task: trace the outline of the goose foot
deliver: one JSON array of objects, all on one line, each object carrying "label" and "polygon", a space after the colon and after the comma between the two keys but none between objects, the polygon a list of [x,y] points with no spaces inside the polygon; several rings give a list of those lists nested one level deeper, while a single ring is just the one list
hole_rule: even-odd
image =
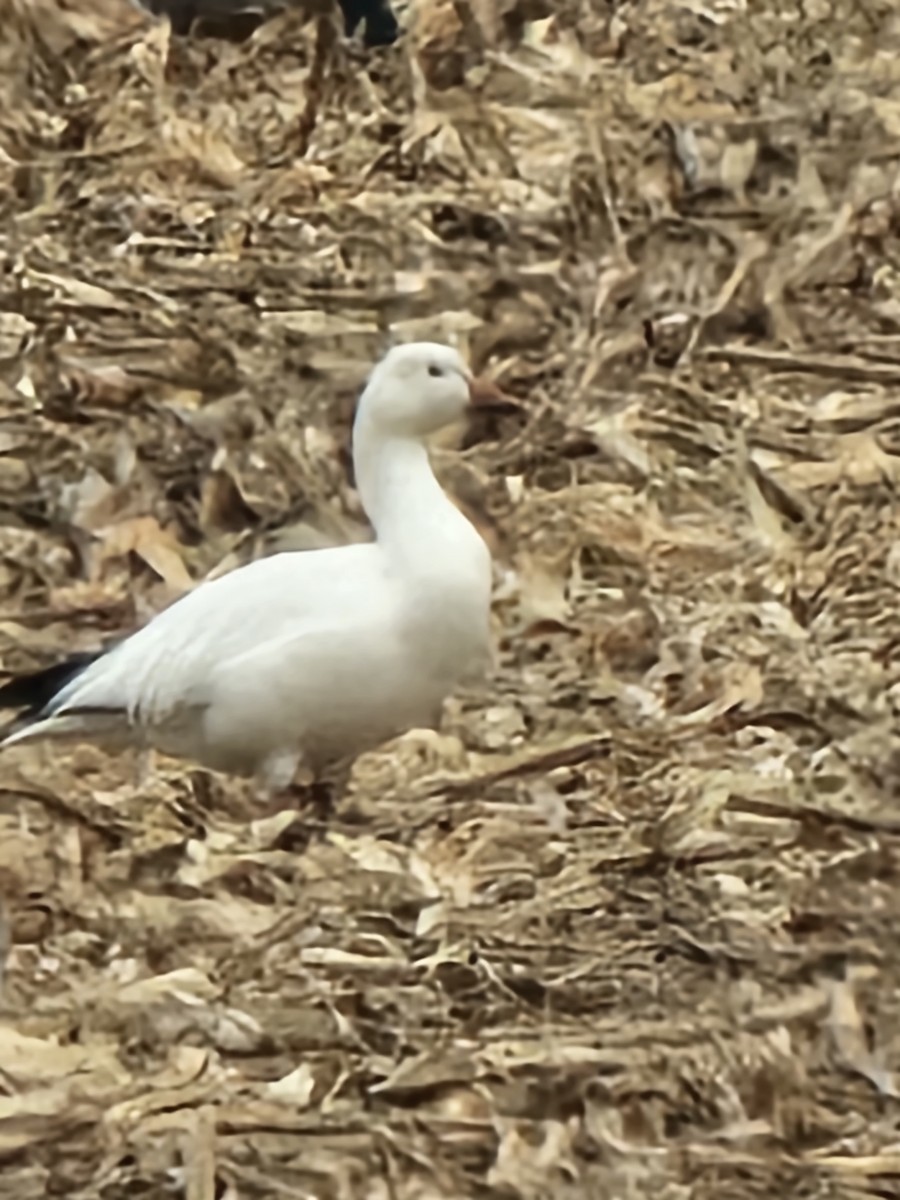
[{"label": "goose foot", "polygon": [[327,826],[333,819],[335,812],[335,801],[334,790],[331,784],[323,781],[314,781],[310,783],[293,782],[274,792],[267,792],[268,807],[274,811],[285,810],[295,810],[303,817],[307,817],[313,826]]},{"label": "goose foot", "polygon": [[298,754],[285,752],[271,755],[263,766],[260,779],[261,789],[273,811],[288,809],[298,810],[315,825],[326,826],[332,823],[336,813],[336,803],[344,793],[349,779],[349,766],[341,766],[328,772],[327,777],[317,777],[308,769],[302,769]]},{"label": "goose foot", "polygon": [[334,824],[337,814],[338,805],[347,792],[351,770],[347,766],[331,770],[326,777],[315,778],[302,784],[294,782],[290,790],[297,807],[303,810],[313,824],[324,828]]}]

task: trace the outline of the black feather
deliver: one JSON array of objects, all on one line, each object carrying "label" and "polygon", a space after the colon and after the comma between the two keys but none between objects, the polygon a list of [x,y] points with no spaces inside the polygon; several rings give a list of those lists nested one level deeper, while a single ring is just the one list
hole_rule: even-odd
[{"label": "black feather", "polygon": [[[144,7],[156,15],[167,15],[176,34],[184,36],[197,26],[203,32],[242,41],[266,17],[292,4],[295,0],[138,0]],[[361,23],[365,22],[364,44],[369,47],[392,44],[399,36],[399,26],[389,0],[338,0],[348,35],[352,35]]]},{"label": "black feather", "polygon": [[19,710],[22,717],[27,719],[38,717],[59,692],[90,665],[104,654],[105,650],[78,652],[63,661],[37,671],[17,676],[0,685],[0,710]]},{"label": "black feather", "polygon": [[344,15],[346,32],[351,36],[362,22],[365,22],[364,44],[368,47],[388,45],[396,41],[399,34],[399,26],[388,0],[340,0],[340,6]]}]

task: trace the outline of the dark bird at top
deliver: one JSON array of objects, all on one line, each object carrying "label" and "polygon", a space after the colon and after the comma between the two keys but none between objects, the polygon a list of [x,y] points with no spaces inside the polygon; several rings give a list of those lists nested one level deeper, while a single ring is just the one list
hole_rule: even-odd
[{"label": "dark bird at top", "polygon": [[[296,0],[139,0],[142,6],[157,16],[168,16],[174,32],[183,36],[195,29],[200,32],[238,39],[245,37],[267,17],[285,8],[303,5]],[[364,25],[363,42],[368,47],[389,45],[397,39],[400,30],[389,0],[338,0],[348,36],[352,36],[360,26]]]}]

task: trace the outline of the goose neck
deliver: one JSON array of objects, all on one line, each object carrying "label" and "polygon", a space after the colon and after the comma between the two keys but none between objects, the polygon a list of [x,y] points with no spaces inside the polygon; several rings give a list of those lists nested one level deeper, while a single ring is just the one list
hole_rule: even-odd
[{"label": "goose neck", "polygon": [[357,422],[354,432],[354,464],[357,485],[363,506],[374,527],[378,541],[387,548],[432,538],[441,525],[454,518],[464,520],[445,495],[433,473],[426,448],[420,440],[386,433],[363,419]]}]

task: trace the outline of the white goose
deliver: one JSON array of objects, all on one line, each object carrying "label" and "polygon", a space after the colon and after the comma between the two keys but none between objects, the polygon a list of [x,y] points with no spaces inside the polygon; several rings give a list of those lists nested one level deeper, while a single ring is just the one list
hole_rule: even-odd
[{"label": "white goose", "polygon": [[462,679],[484,667],[489,654],[490,556],[483,539],[443,492],[431,470],[424,439],[462,416],[469,405],[503,399],[497,390],[474,379],[458,352],[441,344],[417,343],[392,349],[374,369],[359,402],[353,433],[353,457],[360,498],[375,530],[376,541],[363,545],[274,555],[198,586],[121,643],[98,656],[84,655],[0,686],[0,708],[24,710],[2,747],[38,739],[92,740],[114,751],[130,746],[156,750],[216,770],[256,776],[269,790],[287,787],[301,765],[318,778],[330,768],[409,729],[435,725],[445,698]]}]

